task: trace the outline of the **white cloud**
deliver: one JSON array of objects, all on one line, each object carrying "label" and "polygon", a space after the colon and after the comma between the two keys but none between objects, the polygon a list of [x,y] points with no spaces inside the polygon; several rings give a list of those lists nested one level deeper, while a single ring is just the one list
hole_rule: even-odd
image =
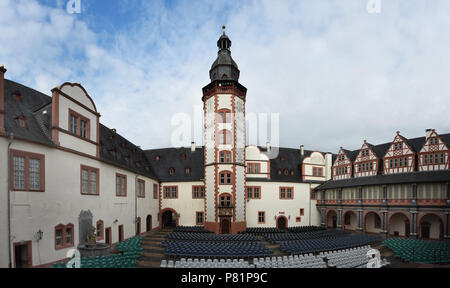
[{"label": "white cloud", "polygon": [[[123,27],[108,31],[97,31],[93,20],[67,14],[63,7],[51,8],[34,1],[1,0],[0,8],[0,60],[8,68],[7,77],[49,94],[51,88],[66,81],[81,82],[97,103],[102,122],[144,148],[166,147],[171,145],[171,117],[177,113],[193,113],[195,105],[201,105],[201,88],[209,82],[208,71],[216,56],[216,45],[222,23],[227,25],[227,33],[233,42],[232,54],[241,71],[241,83],[248,88],[246,112],[280,112],[280,142],[281,146],[296,147],[303,143],[306,148],[336,152],[341,145],[349,149],[360,148],[363,138],[374,144],[391,141],[398,129],[407,137],[422,137],[426,128],[434,128],[443,133],[450,132],[449,109],[450,41],[446,32],[449,23],[450,2],[446,1],[383,1],[381,14],[368,14],[365,1],[249,1],[233,5],[217,1],[179,1],[169,7],[162,2],[146,1],[139,3],[127,1],[118,2],[132,17]],[[81,9],[91,9],[89,2]]]}]

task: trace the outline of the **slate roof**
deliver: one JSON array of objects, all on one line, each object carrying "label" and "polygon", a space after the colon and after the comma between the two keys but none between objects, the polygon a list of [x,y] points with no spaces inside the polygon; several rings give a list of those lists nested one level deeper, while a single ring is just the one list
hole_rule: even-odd
[{"label": "slate roof", "polygon": [[[190,148],[181,147],[183,148],[167,148],[146,150],[145,154],[159,180],[168,182],[173,181],[202,181],[204,178],[204,147],[196,147],[196,149],[193,153]],[[185,170],[188,166],[191,170],[189,174],[185,174]],[[169,169],[174,168],[174,173],[170,176]],[[184,154],[184,159],[182,159],[182,154]],[[159,160],[155,159],[159,155]]]},{"label": "slate roof", "polygon": [[450,181],[450,170],[444,170],[442,171],[432,171],[416,172],[396,174],[390,174],[374,176],[364,177],[360,177],[338,180],[330,180],[315,188],[315,190],[331,189],[336,188],[355,187],[362,186],[375,185],[392,184],[415,183],[438,182],[443,182]]},{"label": "slate roof", "polygon": [[[5,129],[8,133],[13,132],[16,138],[32,141],[48,145],[55,145],[48,135],[48,123],[51,122],[51,97],[18,83],[5,79]],[[26,118],[26,128],[20,128],[17,119],[17,118],[23,114]],[[15,93],[20,93],[20,102],[16,101],[14,97]],[[45,110],[47,111],[47,115],[41,114]]]}]

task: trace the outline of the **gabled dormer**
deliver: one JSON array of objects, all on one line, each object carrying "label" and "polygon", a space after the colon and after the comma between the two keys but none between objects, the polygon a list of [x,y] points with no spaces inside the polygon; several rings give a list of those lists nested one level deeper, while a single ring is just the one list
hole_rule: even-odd
[{"label": "gabled dormer", "polygon": [[394,139],[390,146],[387,150],[385,155],[383,158],[383,162],[384,166],[383,171],[384,174],[391,174],[412,172],[414,171],[415,163],[415,152],[409,144],[407,139],[400,135],[400,132],[397,131],[397,134]]},{"label": "gabled dormer", "polygon": [[62,147],[66,148],[96,157],[99,157],[99,118],[100,116],[92,99],[80,84],[72,83],[65,83],[58,87],[55,87],[52,91],[52,138],[54,142]]},{"label": "gabled dormer", "polygon": [[350,151],[346,150],[341,147],[338,154],[336,159],[333,165],[332,171],[333,175],[333,180],[347,179],[352,177],[352,162],[350,156]]},{"label": "gabled dormer", "polygon": [[313,151],[309,156],[304,158],[302,164],[302,177],[303,181],[313,180],[316,181],[325,181],[329,177],[327,174],[329,172],[327,168],[331,165],[326,163],[331,163],[331,154],[325,154],[325,155],[318,151]]},{"label": "gabled dormer", "polygon": [[378,158],[372,149],[373,145],[369,144],[365,139],[364,142],[355,159],[353,167],[354,167],[354,177],[374,176],[377,175],[379,162]]},{"label": "gabled dormer", "polygon": [[246,173],[246,177],[251,178],[259,178],[270,179],[270,160],[268,156],[260,150],[258,146],[251,145],[246,147],[245,152],[246,160],[245,158]]},{"label": "gabled dormer", "polygon": [[418,154],[418,167],[419,171],[427,171],[444,170],[449,169],[449,149],[447,145],[434,129],[427,129],[425,142]]}]

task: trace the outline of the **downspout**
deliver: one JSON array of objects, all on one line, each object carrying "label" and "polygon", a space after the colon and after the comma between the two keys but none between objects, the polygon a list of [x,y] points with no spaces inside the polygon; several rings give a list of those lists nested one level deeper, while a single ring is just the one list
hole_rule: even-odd
[{"label": "downspout", "polygon": [[136,174],[135,179],[135,216],[134,220],[135,224],[135,235],[137,235],[138,230],[137,224],[138,226],[137,219],[137,197],[138,181],[138,177]]},{"label": "downspout", "polygon": [[11,200],[10,193],[11,195],[10,184],[10,176],[11,178],[10,171],[10,160],[11,162],[10,155],[10,148],[14,139],[14,133],[11,132],[9,135],[9,139],[7,153],[7,160],[8,158],[7,165],[7,192],[8,190],[7,199],[8,207],[7,211],[8,215],[8,242],[9,262],[9,268],[12,268],[12,258],[11,237]]},{"label": "downspout", "polygon": [[311,198],[311,182],[309,182],[309,195],[310,193],[309,198],[310,198],[309,203],[309,226],[311,226],[311,219],[312,215],[311,206],[312,199]]}]

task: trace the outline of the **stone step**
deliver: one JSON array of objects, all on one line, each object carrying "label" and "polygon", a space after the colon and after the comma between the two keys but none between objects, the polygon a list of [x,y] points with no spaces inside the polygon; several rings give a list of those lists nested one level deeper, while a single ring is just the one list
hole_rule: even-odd
[{"label": "stone step", "polygon": [[145,258],[158,258],[158,257],[162,259],[165,257],[164,253],[160,253],[163,251],[144,251],[144,253],[142,253],[142,257]]},{"label": "stone step", "polygon": [[160,268],[161,261],[138,261],[136,264],[137,268]]}]

